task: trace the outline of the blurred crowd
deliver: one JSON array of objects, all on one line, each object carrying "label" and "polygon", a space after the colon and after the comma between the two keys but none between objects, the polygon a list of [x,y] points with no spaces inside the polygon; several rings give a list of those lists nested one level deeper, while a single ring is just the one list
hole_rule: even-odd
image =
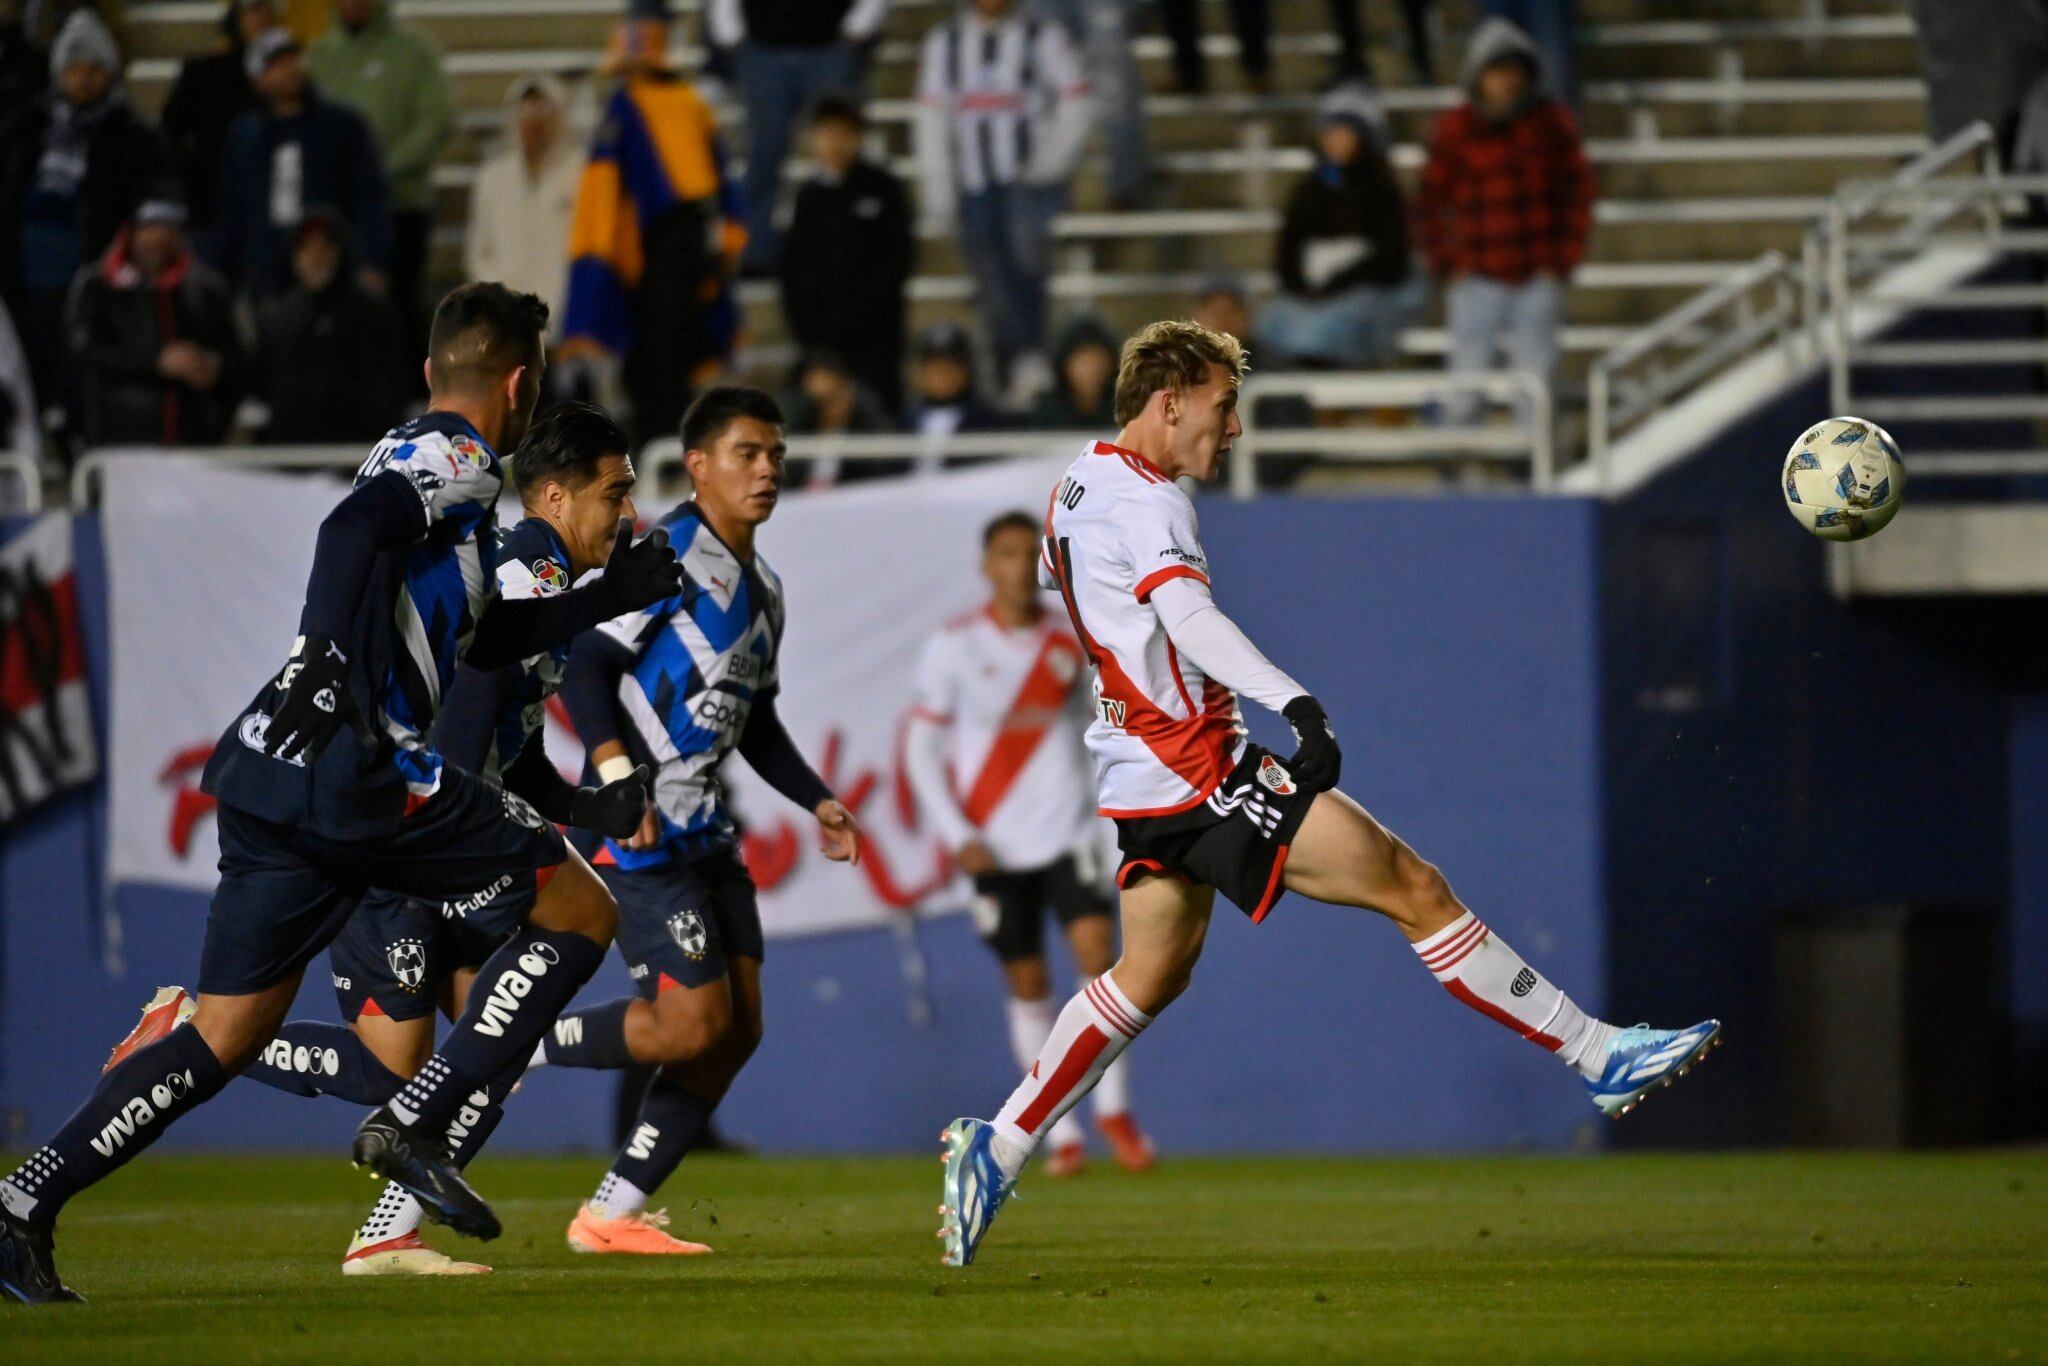
[{"label": "blurred crowd", "polygon": [[[1108,427],[1118,336],[1094,315],[1054,316],[1054,231],[1090,142],[1101,145],[1107,200],[1118,209],[1169,208],[1151,161],[1132,46],[1138,0],[964,0],[921,37],[909,181],[876,154],[863,103],[889,0],[706,0],[698,15],[709,61],[694,77],[674,69],[667,0],[629,0],[594,82],[573,88],[547,72],[518,77],[505,93],[501,137],[476,172],[461,232],[461,273],[539,293],[554,314],[552,391],[613,403],[641,441],[671,434],[692,393],[731,370],[744,336],[738,284],[765,281],[776,291],[794,354],[787,375],[795,433],[913,433],[931,451],[956,432]],[[377,0],[228,0],[215,49],[185,60],[154,123],[124,93],[119,11],[73,0],[0,0],[0,427],[54,464],[90,446],[369,441],[417,404],[435,234],[436,172],[459,128],[450,79],[436,47]],[[1511,365],[1554,376],[1564,292],[1586,246],[1594,189],[1573,111],[1572,0],[1480,0],[1456,80],[1463,98],[1436,120],[1412,194],[1393,172],[1389,126],[1370,72],[1360,0],[1329,0],[1336,53],[1317,97],[1312,170],[1291,189],[1273,249],[1271,298],[1219,275],[1185,309],[1253,345],[1260,368],[1372,368],[1397,362],[1402,334],[1440,297],[1455,371]],[[909,333],[912,275],[950,254],[972,281],[977,328],[947,322]],[[1177,91],[1195,96],[1209,85],[1194,0],[1157,0]],[[1249,93],[1274,94],[1267,0],[1231,0],[1227,12]],[[1438,79],[1428,0],[1400,0],[1406,70],[1422,83]],[[821,458],[803,472],[817,483],[851,476],[857,467]],[[713,115],[725,90],[745,113],[736,139]]]}]

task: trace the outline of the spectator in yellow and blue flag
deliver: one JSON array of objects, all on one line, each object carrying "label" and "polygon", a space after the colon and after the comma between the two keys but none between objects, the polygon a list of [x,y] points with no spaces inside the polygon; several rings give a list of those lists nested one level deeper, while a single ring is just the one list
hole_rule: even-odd
[{"label": "spectator in yellow and blue flag", "polygon": [[713,116],[700,94],[668,65],[666,24],[656,19],[631,18],[615,37],[608,64],[622,79],[606,106],[577,195],[569,243],[570,263],[562,360],[618,358],[638,442],[673,433],[692,394],[727,364],[737,337],[739,317],[730,285],[746,238],[737,186],[729,174]]}]

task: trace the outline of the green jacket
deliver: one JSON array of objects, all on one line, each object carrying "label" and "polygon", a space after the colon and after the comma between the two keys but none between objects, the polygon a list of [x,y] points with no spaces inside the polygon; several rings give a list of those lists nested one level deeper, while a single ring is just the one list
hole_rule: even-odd
[{"label": "green jacket", "polygon": [[337,20],[310,48],[307,57],[316,81],[325,94],[358,110],[368,120],[380,146],[394,210],[425,210],[432,205],[431,171],[454,126],[450,90],[437,50],[427,39],[395,22],[387,0],[382,0],[361,32],[351,32]]}]

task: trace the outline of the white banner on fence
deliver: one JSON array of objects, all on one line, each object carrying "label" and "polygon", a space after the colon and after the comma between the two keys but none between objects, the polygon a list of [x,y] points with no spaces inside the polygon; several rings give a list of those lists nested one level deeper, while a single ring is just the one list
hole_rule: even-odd
[{"label": "white banner on fence", "polygon": [[[1033,460],[788,496],[760,538],[761,553],[783,578],[789,609],[780,708],[798,744],[857,814],[867,834],[866,856],[857,871],[827,862],[817,851],[814,823],[758,781],[740,760],[727,765],[771,935],[875,924],[891,909],[951,899],[942,851],[909,811],[900,777],[900,733],[917,655],[930,632],[983,598],[977,533],[988,516],[1016,507],[1037,516],[1068,455]],[[103,507],[112,604],[110,879],[211,890],[217,853],[210,801],[197,791],[200,770],[215,738],[290,650],[317,527],[340,493],[339,480],[224,469],[182,456],[118,458],[107,467]],[[548,750],[567,766],[582,762],[572,733],[551,723]]]}]

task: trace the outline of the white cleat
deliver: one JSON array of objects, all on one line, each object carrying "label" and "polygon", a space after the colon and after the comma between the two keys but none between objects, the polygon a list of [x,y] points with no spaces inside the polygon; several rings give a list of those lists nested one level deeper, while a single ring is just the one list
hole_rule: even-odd
[{"label": "white cleat", "polygon": [[342,1267],[343,1274],[349,1276],[407,1275],[416,1276],[465,1276],[491,1274],[492,1268],[483,1264],[458,1260],[425,1245],[415,1230],[377,1243],[368,1243],[359,1235],[352,1242]]}]

